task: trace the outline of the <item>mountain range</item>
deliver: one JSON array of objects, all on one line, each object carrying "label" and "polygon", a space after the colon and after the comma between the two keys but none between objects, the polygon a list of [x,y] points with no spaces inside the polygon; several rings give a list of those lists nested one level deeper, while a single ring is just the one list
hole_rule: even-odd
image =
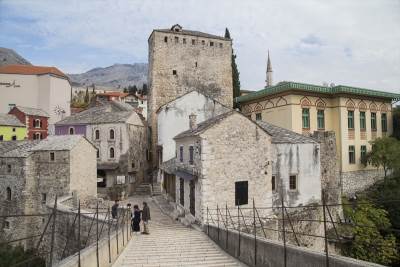
[{"label": "mountain range", "polygon": [[32,64],[13,50],[11,49],[0,47],[0,66],[15,64],[30,65]]}]

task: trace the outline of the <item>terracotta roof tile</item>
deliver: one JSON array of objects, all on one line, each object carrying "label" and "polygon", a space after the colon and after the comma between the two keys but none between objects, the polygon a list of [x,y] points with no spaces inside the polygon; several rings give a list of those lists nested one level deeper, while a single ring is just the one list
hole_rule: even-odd
[{"label": "terracotta roof tile", "polygon": [[6,65],[0,67],[0,73],[5,74],[15,74],[32,75],[36,75],[51,74],[59,76],[68,79],[68,77],[56,67],[39,66],[25,65]]}]

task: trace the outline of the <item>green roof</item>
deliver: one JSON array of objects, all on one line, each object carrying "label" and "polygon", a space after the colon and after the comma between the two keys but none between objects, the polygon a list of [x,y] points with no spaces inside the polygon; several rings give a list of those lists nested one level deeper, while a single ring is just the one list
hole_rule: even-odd
[{"label": "green roof", "polygon": [[378,91],[369,89],[361,88],[339,85],[331,87],[315,85],[302,83],[284,81],[275,85],[249,94],[244,96],[236,97],[235,101],[238,103],[245,102],[252,100],[258,99],[262,97],[272,95],[283,92],[291,90],[296,90],[300,91],[318,93],[330,95],[341,94],[351,94],[355,95],[375,97],[393,99],[391,100],[400,101],[400,94]]}]

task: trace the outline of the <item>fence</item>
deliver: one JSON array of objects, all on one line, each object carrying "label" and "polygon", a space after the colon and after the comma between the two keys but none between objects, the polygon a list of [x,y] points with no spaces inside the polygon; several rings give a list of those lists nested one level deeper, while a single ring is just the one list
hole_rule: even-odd
[{"label": "fence", "polygon": [[[329,267],[332,260],[330,253],[331,244],[345,244],[350,242],[356,237],[350,233],[353,227],[369,228],[375,226],[357,224],[351,221],[347,221],[341,220],[337,214],[333,214],[332,210],[348,205],[354,206],[371,204],[367,203],[356,202],[347,204],[331,203],[325,203],[325,194],[323,191],[322,196],[322,203],[297,207],[290,206],[286,206],[281,196],[280,206],[266,207],[257,207],[253,198],[252,207],[245,208],[238,206],[229,208],[227,204],[212,209],[207,206],[206,211],[205,230],[210,237],[210,231],[213,238],[219,243],[222,239],[226,249],[233,246],[235,251],[229,251],[236,256],[240,257],[242,240],[241,235],[246,234],[246,238],[251,234],[254,241],[251,260],[251,264],[255,267],[258,263],[258,241],[263,240],[278,240],[283,246],[283,252],[281,260],[283,266],[287,266],[288,254],[287,244],[299,247],[304,247],[304,243],[309,243],[321,240],[325,257],[324,265]],[[400,229],[388,228],[385,231],[395,232],[400,233]],[[228,238],[229,230],[233,230],[235,234]],[[368,243],[368,246],[379,248],[373,244]],[[400,199],[391,201],[400,203]],[[341,266],[334,263],[333,261],[332,266]],[[396,245],[393,244],[392,248],[396,250]],[[309,226],[314,224],[314,228]],[[304,229],[309,231],[300,231]],[[223,234],[227,236],[220,236]]]},{"label": "fence", "polygon": [[[131,211],[129,209],[119,208],[116,218],[112,218],[110,211],[110,207],[100,209],[98,201],[94,211],[82,211],[80,201],[78,202],[77,209],[70,211],[57,208],[57,198],[55,198],[53,207],[49,208],[50,212],[46,213],[24,214],[12,214],[0,215],[0,219],[6,220],[12,218],[20,222],[15,228],[9,229],[10,236],[15,236],[15,233],[25,232],[23,228],[32,227],[32,233],[35,225],[30,224],[32,218],[41,218],[41,230],[33,234],[15,238],[3,238],[0,243],[0,246],[19,244],[24,244],[25,248],[33,249],[34,252],[33,256],[20,262],[14,263],[9,267],[24,266],[29,266],[29,263],[40,258],[45,260],[47,266],[52,266],[57,262],[73,254],[78,257],[77,263],[79,267],[81,266],[81,251],[90,246],[96,246],[96,252],[97,266],[100,266],[99,261],[99,241],[108,240],[108,260],[110,264],[112,260],[111,251],[111,245],[116,245],[117,254],[119,254],[121,240],[117,240],[122,237],[122,245],[124,246],[128,241],[132,235],[130,224]],[[116,244],[111,244],[111,236],[115,235]]]}]

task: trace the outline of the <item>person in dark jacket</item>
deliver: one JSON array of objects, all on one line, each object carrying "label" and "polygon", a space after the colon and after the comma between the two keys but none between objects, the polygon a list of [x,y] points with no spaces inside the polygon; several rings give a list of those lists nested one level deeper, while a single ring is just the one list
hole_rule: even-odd
[{"label": "person in dark jacket", "polygon": [[118,209],[119,203],[118,205],[118,200],[115,200],[115,202],[111,209],[111,214],[113,219],[116,219],[118,215]]},{"label": "person in dark jacket", "polygon": [[141,212],[139,209],[138,205],[134,205],[134,207],[133,216],[131,220],[132,224],[132,231],[136,233],[139,233],[140,231]]},{"label": "person in dark jacket", "polygon": [[149,229],[148,225],[150,218],[151,220],[150,214],[150,210],[146,202],[143,202],[142,218],[144,227],[142,234],[149,234]]}]

